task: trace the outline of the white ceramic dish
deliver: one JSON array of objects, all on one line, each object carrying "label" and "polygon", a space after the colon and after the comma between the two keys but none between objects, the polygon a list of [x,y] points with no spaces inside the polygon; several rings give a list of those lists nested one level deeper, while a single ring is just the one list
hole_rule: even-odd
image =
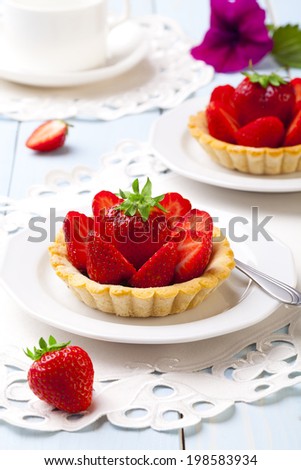
[{"label": "white ceramic dish", "polygon": [[95,69],[77,72],[61,73],[52,73],[35,72],[28,69],[20,69],[17,58],[9,57],[6,53],[5,43],[2,40],[1,23],[0,26],[0,78],[14,82],[27,85],[43,87],[66,87],[84,85],[113,78],[129,70],[139,63],[146,55],[148,49],[149,43],[147,36],[140,26],[133,21],[128,21],[115,27],[108,35],[108,62],[106,66]]},{"label": "white ceramic dish", "polygon": [[257,176],[240,173],[236,171],[224,168],[213,161],[212,160],[190,134],[187,127],[189,116],[195,114],[199,111],[205,108],[209,98],[197,97],[187,101],[172,110],[161,115],[155,123],[152,129],[150,140],[151,144],[159,158],[171,169],[180,175],[205,183],[216,186],[238,190],[257,192],[280,192],[280,193],[301,191],[301,173],[295,173],[277,176]]},{"label": "white ceramic dish", "polygon": [[[5,286],[23,310],[39,320],[61,329],[87,337],[114,342],[149,344],[162,344],[190,342],[225,334],[246,328],[266,318],[280,305],[255,285],[250,283],[247,277],[234,270],[230,278],[198,307],[184,313],[161,318],[135,319],[118,317],[91,309],[74,297],[67,287],[55,274],[50,265],[47,249],[49,240],[37,243],[27,241],[30,231],[23,231],[10,238],[0,273]],[[248,240],[242,243],[231,243],[236,257],[291,285],[295,285],[296,279],[293,260],[289,249],[278,241],[251,241],[251,229]],[[219,226],[226,228],[233,213],[219,213]],[[31,236],[38,237],[35,231]],[[271,264],[271,259],[278,260]],[[212,215],[216,214],[208,208]]]}]

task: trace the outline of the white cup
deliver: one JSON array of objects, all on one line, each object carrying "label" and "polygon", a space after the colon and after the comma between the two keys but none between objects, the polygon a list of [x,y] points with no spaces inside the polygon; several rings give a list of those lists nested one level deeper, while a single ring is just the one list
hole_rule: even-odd
[{"label": "white cup", "polygon": [[62,72],[75,72],[97,68],[105,65],[107,57],[107,36],[110,29],[127,20],[130,13],[129,0],[123,0],[125,4],[125,11],[122,17],[114,21],[108,16],[107,0],[3,0],[3,40],[5,44],[6,54],[21,68],[45,73]]}]

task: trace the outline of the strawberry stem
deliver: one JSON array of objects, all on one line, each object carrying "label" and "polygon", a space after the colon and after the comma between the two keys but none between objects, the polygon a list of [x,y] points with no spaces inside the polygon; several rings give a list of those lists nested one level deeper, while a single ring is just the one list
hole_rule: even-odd
[{"label": "strawberry stem", "polygon": [[123,211],[125,215],[132,216],[136,215],[137,213],[141,215],[143,221],[147,220],[153,207],[157,207],[164,212],[168,212],[160,203],[164,198],[164,194],[156,197],[152,197],[152,183],[148,177],[147,180],[140,193],[139,183],[138,179],[135,179],[132,184],[132,188],[133,192],[125,191],[120,189],[117,196],[123,198],[123,202],[115,208],[118,210]]},{"label": "strawberry stem", "polygon": [[64,348],[71,343],[70,342],[61,343],[57,343],[56,339],[51,335],[50,334],[48,341],[49,344],[41,337],[39,341],[39,345],[40,349],[39,349],[34,346],[34,348],[33,352],[27,348],[23,350],[26,355],[30,358],[35,361],[39,360],[45,353],[50,352],[57,351]]}]

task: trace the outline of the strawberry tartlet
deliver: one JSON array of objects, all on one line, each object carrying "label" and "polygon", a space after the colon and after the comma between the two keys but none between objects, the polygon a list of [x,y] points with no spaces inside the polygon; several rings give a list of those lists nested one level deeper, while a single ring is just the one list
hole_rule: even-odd
[{"label": "strawberry tartlet", "polygon": [[274,73],[267,75],[262,75],[255,73],[244,73],[245,79],[235,88],[230,85],[219,86],[213,90],[209,103],[205,110],[191,117],[188,125],[190,133],[213,159],[224,167],[237,170],[244,173],[274,175],[291,173],[301,171],[301,78],[296,78],[288,82]]},{"label": "strawberry tartlet", "polygon": [[140,193],[138,179],[133,182],[131,191],[122,191],[117,195],[109,191],[101,191],[95,195],[92,205],[93,216],[89,217],[84,214],[74,211],[68,212],[54,244],[49,247],[51,264],[57,274],[70,288],[75,295],[87,305],[101,311],[127,317],[164,316],[185,311],[196,306],[201,302],[228,277],[235,265],[234,256],[228,241],[213,224],[211,216],[207,212],[192,208],[190,201],[182,197],[179,193],[171,192],[155,197],[151,196],[152,186],[148,178]]}]

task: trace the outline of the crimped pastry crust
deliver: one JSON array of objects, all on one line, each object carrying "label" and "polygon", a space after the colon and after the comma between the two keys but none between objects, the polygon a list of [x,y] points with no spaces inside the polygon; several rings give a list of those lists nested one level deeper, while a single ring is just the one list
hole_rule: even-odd
[{"label": "crimped pastry crust", "polygon": [[228,169],[234,169],[244,173],[248,173],[256,175],[273,175],[286,174],[301,171],[301,145],[287,147],[273,148],[259,148],[230,144],[216,139],[209,134],[206,119],[205,112],[199,112],[198,114],[190,117],[188,127],[191,134],[212,158],[212,159]]},{"label": "crimped pastry crust", "polygon": [[[233,253],[226,238],[213,243],[213,252],[209,263],[202,276],[186,282],[164,287],[146,288],[134,288],[118,285],[111,285],[99,284],[80,273],[67,259],[66,245],[63,232],[60,230],[53,245],[49,246],[50,262],[56,273],[70,288],[75,295],[83,302],[90,307],[105,312],[125,317],[159,317],[182,312],[194,307],[200,303],[224,281],[228,278],[235,265]],[[214,227],[214,237],[218,238],[221,234],[220,230]]]}]

